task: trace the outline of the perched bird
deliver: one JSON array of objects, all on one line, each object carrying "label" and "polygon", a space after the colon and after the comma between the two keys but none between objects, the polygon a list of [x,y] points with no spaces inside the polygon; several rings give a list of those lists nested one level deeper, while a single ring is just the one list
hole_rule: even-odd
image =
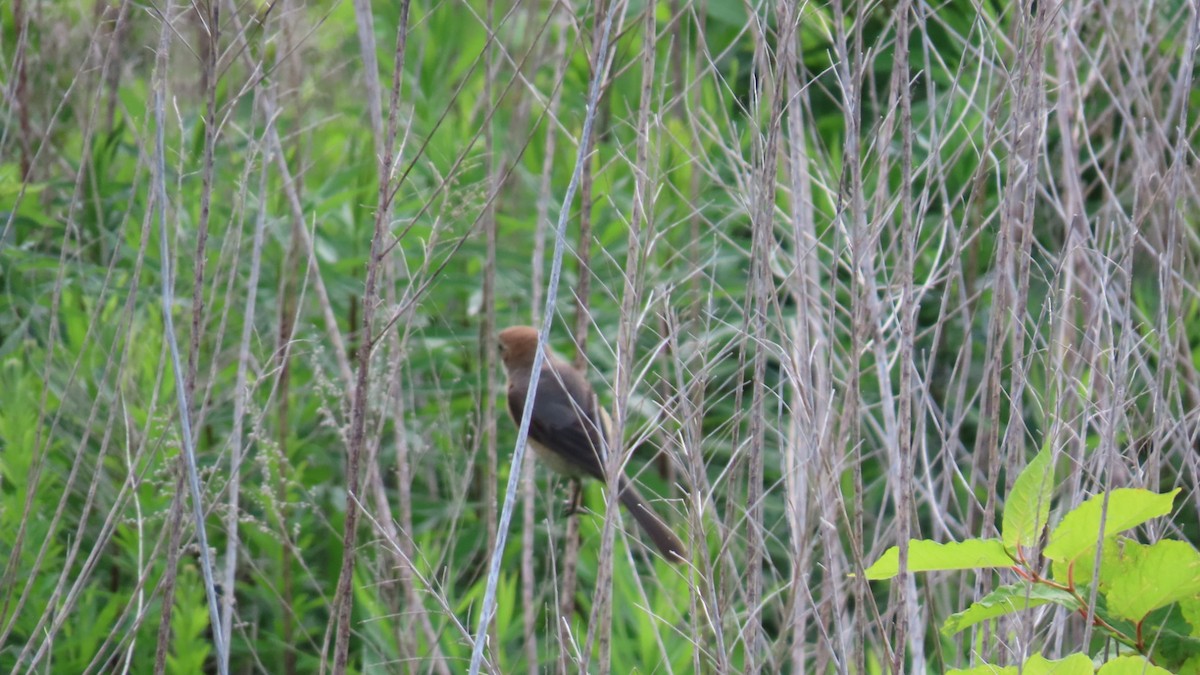
[{"label": "perched bird", "polygon": [[[592,477],[603,481],[606,477],[604,452],[613,437],[609,415],[600,405],[592,386],[580,372],[548,351],[544,359],[535,396],[529,429],[529,442],[541,460],[558,473],[571,478]],[[500,355],[508,377],[507,401],[510,415],[516,424],[521,424],[538,342],[538,330],[527,326],[515,326],[504,329],[498,335]],[[616,487],[618,497],[668,561],[682,562],[687,552],[680,540],[653,512],[636,489],[622,473]]]}]

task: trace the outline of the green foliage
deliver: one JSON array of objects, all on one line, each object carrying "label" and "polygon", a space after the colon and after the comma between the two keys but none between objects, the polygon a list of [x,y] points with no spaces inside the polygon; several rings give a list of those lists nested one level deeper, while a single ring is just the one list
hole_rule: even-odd
[{"label": "green foliage", "polygon": [[[908,543],[910,572],[1010,567],[1023,583],[1004,585],[944,621],[941,632],[950,637],[978,624],[1046,605],[1059,605],[1093,623],[1099,632],[1142,655],[1136,660],[1111,659],[1098,672],[1129,672],[1139,663],[1155,672],[1170,672],[1149,664],[1148,659],[1177,669],[1200,653],[1200,623],[1195,621],[1195,608],[1200,602],[1200,552],[1187,542],[1163,538],[1149,545],[1116,535],[1170,512],[1179,489],[1161,495],[1141,489],[1122,488],[1095,496],[1065,514],[1055,526],[1044,549],[1038,551],[1038,539],[1049,523],[1050,503],[1054,487],[1052,450],[1044,447],[1017,477],[1005,506],[1001,539],[971,539],[947,544],[915,539]],[[1034,656],[1020,668],[983,665],[954,673],[1093,672],[1091,657],[1081,652],[1056,663]],[[867,578],[874,580],[894,578],[898,573],[898,547],[892,547],[865,571]],[[1166,623],[1168,615],[1155,611],[1170,606],[1189,619],[1189,633],[1182,635]],[[1092,562],[1098,542],[1102,547],[1099,574],[1095,574]],[[1099,603],[1093,608],[1089,602],[1093,582],[1098,585]],[[1054,576],[1045,578],[1040,572],[1048,561],[1053,563]]]},{"label": "green foliage", "polygon": [[1005,504],[1002,529],[1005,550],[1015,551],[1022,547],[1033,546],[1045,528],[1049,518],[1050,506],[1054,485],[1054,470],[1052,453],[1049,447],[1044,447],[1019,475]]},{"label": "green foliage", "polygon": [[209,616],[204,589],[198,569],[189,566],[184,568],[177,581],[178,586],[171,621],[172,638],[170,652],[167,656],[168,672],[180,675],[201,672],[211,650],[211,641],[205,637],[210,628]]},{"label": "green foliage", "polygon": [[1051,660],[1035,654],[1019,666],[1008,666],[1004,667],[983,665],[968,669],[954,669],[947,671],[947,675],[1018,675],[1023,674],[1052,675],[1170,675],[1171,671],[1155,666],[1140,656],[1122,656],[1106,661],[1097,671],[1088,658],[1078,653],[1060,660]]},{"label": "green foliage", "polygon": [[[907,571],[918,572],[983,568],[1008,567],[1014,563],[1009,550],[999,540],[971,540],[943,544],[924,540],[913,540],[909,545]],[[891,547],[873,564],[865,570],[866,578],[873,580],[889,579],[899,573],[899,547]]]},{"label": "green foliage", "polygon": [[1172,502],[1181,489],[1158,495],[1139,489],[1122,488],[1094,496],[1064,516],[1052,533],[1048,544],[1043,552],[1046,558],[1061,564],[1073,565],[1090,549],[1094,549],[1096,542],[1170,512]]},{"label": "green foliage", "polygon": [[[393,72],[401,3],[245,3],[221,10],[220,31],[209,32],[200,13],[212,3],[174,3],[166,72],[154,72],[163,17],[126,3],[26,3],[0,2],[0,60],[7,90],[0,111],[0,569],[0,672],[22,670],[40,647],[39,672],[147,672],[162,637],[172,673],[214,669],[189,515],[174,596],[161,596],[181,469],[177,386],[165,340],[176,338],[185,356],[209,543],[223,558],[237,542],[232,671],[319,672],[326,662],[348,503],[346,457],[365,302],[376,311],[366,407],[365,512],[355,552],[350,670],[422,670],[439,654],[451,672],[463,671],[486,582],[489,495],[506,484],[515,429],[486,415],[486,310],[502,325],[534,317],[534,245],[547,244],[575,161],[592,70],[595,3],[412,2],[402,72]],[[1180,1],[1124,5],[1138,21],[1096,12],[1067,41],[1091,46],[1076,80],[1048,65],[1036,165],[1010,174],[1016,129],[1024,14],[1012,2],[941,3],[912,14],[910,82],[898,82],[897,3],[634,2],[623,7],[590,163],[590,259],[580,260],[582,197],[568,206],[567,250],[553,332],[555,348],[573,358],[576,313],[587,321],[589,375],[612,404],[618,327],[636,325],[628,439],[641,442],[628,467],[698,550],[694,566],[673,567],[647,556],[635,530],[616,538],[610,654],[613,672],[737,672],[818,652],[829,670],[885,673],[891,662],[887,597],[865,583],[899,573],[899,549],[891,548],[862,577],[840,577],[889,532],[898,510],[889,462],[898,401],[908,397],[915,448],[939,448],[907,480],[927,487],[912,510],[920,531],[977,522],[974,506],[995,503],[986,433],[1005,435],[1000,451],[1054,445],[1056,424],[1078,429],[1079,491],[1089,491],[1098,450],[1114,452],[1149,484],[1179,485],[1188,468],[1165,429],[1189,425],[1200,338],[1189,172],[1200,92],[1146,77],[1185,72],[1190,6]],[[988,569],[1024,575],[950,617],[925,646],[945,663],[984,643],[954,636],[1038,606],[1079,607],[1095,587],[1102,635],[1142,639],[1155,663],[1193,664],[1200,617],[1188,544],[1167,538],[1148,545],[1119,535],[1169,511],[1175,495],[1116,489],[1052,519],[1061,468],[1044,448],[1012,485],[998,538],[909,544],[906,571]],[[505,552],[492,643],[500,672],[551,670],[566,650],[581,671],[599,670],[600,644],[584,655],[598,579],[603,489],[585,489],[575,615],[558,617],[564,531],[561,482],[537,471],[531,513],[535,589],[527,600],[518,517]],[[358,10],[369,5],[386,119],[393,76],[401,83],[385,255],[369,255],[380,196],[379,140],[371,127]],[[174,337],[164,334],[153,99],[160,85],[168,95],[163,136]],[[1031,266],[1026,307],[1011,307],[1011,335],[993,335],[994,303],[1022,282],[999,262],[1007,255]],[[634,315],[623,310],[635,205],[649,204]],[[656,16],[649,127],[641,129],[643,8]],[[753,259],[755,197],[774,171],[765,261]],[[217,35],[216,119],[209,120],[200,67],[208,36]],[[762,461],[762,522],[748,520],[749,456]],[[1126,293],[1114,223],[1129,222],[1135,256]],[[766,267],[766,333],[754,327],[754,263]],[[901,357],[899,307],[916,301],[911,356]],[[1019,209],[1009,186],[1026,170],[1036,182],[1031,210]],[[1105,437],[1094,421],[1120,390],[1121,423]],[[1085,244],[1064,254],[1065,219],[1079,217]],[[1027,227],[1026,249],[1002,249],[1010,220]],[[1196,515],[1182,511],[1172,526],[1200,541]],[[498,248],[489,264],[484,224],[494,209]],[[379,262],[379,295],[363,297],[368,266]],[[1050,357],[1061,351],[1096,355],[1063,369]],[[925,611],[943,610],[956,596],[933,588]],[[801,10],[789,40],[777,12],[794,5]],[[215,131],[211,186],[204,186],[207,131]],[[1088,302],[1111,313],[1072,330]],[[499,475],[488,475],[485,448],[494,428]],[[916,363],[918,391],[900,391],[901,370]],[[1046,44],[1052,54],[1067,16],[1056,14]],[[759,606],[748,607],[746,581],[762,578]],[[780,154],[776,166],[758,166],[770,138]],[[1110,25],[1154,37],[1145,50]],[[1000,398],[982,403],[982,387],[1000,377]],[[909,220],[914,249],[909,269],[901,223]],[[1132,377],[1116,374],[1128,337]],[[1082,291],[1059,278],[1091,269]],[[899,158],[911,131],[910,184]],[[252,261],[251,240],[264,227],[262,259]],[[911,96],[911,119],[899,118],[898,94]],[[1058,169],[1070,146],[1079,176]],[[482,288],[489,270],[496,275],[491,308]],[[762,544],[762,561],[749,560],[751,534]],[[660,476],[659,450],[679,461]],[[744,644],[754,626],[769,648]],[[749,411],[758,386],[765,409]]]}]

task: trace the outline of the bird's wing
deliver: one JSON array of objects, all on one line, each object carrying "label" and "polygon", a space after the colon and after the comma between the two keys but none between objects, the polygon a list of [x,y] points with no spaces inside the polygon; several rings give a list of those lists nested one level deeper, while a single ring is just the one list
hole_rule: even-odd
[{"label": "bird's wing", "polygon": [[[600,457],[601,449],[597,401],[590,387],[577,374],[569,373],[564,377],[560,377],[561,372],[547,367],[542,373],[537,390],[529,434],[532,439],[563,456],[563,459],[578,467],[581,473],[597,478],[604,477],[603,462]],[[524,396],[510,396],[508,402],[514,419],[521,420],[524,404]]]}]

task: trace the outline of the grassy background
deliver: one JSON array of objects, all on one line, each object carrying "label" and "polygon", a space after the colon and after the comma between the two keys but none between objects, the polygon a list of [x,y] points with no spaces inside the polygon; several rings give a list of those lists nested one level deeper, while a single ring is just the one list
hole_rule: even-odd
[{"label": "grassy background", "polygon": [[[687,567],[660,562],[593,483],[578,519],[564,514],[565,482],[526,462],[504,556],[484,667],[498,672],[916,672],[1074,651],[1089,632],[1077,615],[1046,609],[947,639],[939,622],[1007,578],[993,573],[924,575],[899,584],[870,584],[852,575],[902,539],[994,537],[1007,486],[1039,447],[1055,449],[1058,512],[1112,487],[1185,488],[1176,514],[1141,533],[1197,540],[1200,332],[1194,59],[1200,36],[1195,7],[1180,0],[1146,3],[616,1],[599,4],[452,2],[165,2],[13,0],[0,8],[0,485],[0,672],[191,672],[217,669],[175,395],[184,392],[232,672],[466,672],[517,433],[500,404],[503,382],[492,336],[503,326],[542,320],[560,214],[567,222],[551,344],[586,370],[624,432],[627,467],[693,552]],[[603,85],[590,148],[580,147],[590,83],[598,71]],[[578,195],[560,212],[579,154],[585,153]],[[165,330],[161,285],[169,265],[167,298],[175,329]]]}]

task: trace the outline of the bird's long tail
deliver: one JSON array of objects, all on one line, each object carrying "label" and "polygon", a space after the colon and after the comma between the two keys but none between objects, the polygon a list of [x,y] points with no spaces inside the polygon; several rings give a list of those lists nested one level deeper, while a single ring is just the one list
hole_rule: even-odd
[{"label": "bird's long tail", "polygon": [[662,554],[669,562],[676,563],[684,561],[688,553],[683,544],[679,539],[658,517],[650,508],[636,489],[625,477],[621,477],[619,485],[619,500],[626,507]]}]

